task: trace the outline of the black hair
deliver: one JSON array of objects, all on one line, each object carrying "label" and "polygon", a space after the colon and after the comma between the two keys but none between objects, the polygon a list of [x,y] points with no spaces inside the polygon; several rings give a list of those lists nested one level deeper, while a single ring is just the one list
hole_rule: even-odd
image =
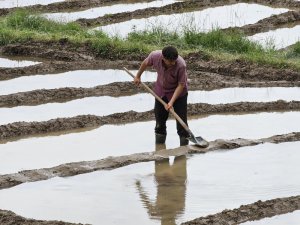
[{"label": "black hair", "polygon": [[163,48],[162,53],[163,57],[168,60],[175,61],[173,60],[177,60],[178,56],[178,52],[176,48],[172,46],[167,46]]}]

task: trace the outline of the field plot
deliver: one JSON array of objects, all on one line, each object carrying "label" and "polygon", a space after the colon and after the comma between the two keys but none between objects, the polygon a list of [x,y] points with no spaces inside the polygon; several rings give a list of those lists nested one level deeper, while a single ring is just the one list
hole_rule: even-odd
[{"label": "field plot", "polygon": [[261,33],[248,37],[252,40],[257,41],[261,43],[265,46],[269,45],[273,46],[277,49],[284,48],[291,45],[296,43],[296,42],[300,41],[299,32],[300,34],[300,25],[296,25],[296,26],[289,28],[284,28],[271,31],[265,33]]},{"label": "field plot", "polygon": [[0,58],[0,67],[8,68],[23,67],[39,64],[40,62],[27,61],[27,60],[14,59]]},{"label": "field plot", "polygon": [[[299,221],[300,199],[299,161],[300,157],[300,1],[258,0],[253,1],[175,0],[122,0],[14,1],[0,0],[0,221],[1,225],[21,224],[28,225],[106,224],[219,225],[263,225],[295,224]],[[187,63],[189,92],[188,97],[188,125],[195,134],[205,137],[211,144],[206,148],[200,148],[192,144],[181,146],[176,130],[176,122],[171,115],[167,123],[167,138],[165,144],[155,144],[154,98],[143,89],[134,85],[131,77],[121,68],[125,67],[136,74],[141,62],[153,50],[160,49],[167,45],[175,45]],[[157,76],[156,72],[150,68],[143,74],[142,81],[152,88]]]},{"label": "field plot", "polygon": [[24,0],[20,1],[16,0],[1,0],[0,3],[0,8],[14,8],[28,6],[34,5],[38,4],[45,5],[52,3],[59,2],[63,2],[63,0]]},{"label": "field plot", "polygon": [[242,224],[244,225],[259,225],[266,224],[279,225],[285,223],[292,225],[296,225],[300,219],[300,211],[295,211],[295,212],[287,214],[287,215],[276,216],[272,218],[264,219],[260,221],[254,222],[248,222]]},{"label": "field plot", "polygon": [[[218,152],[188,157],[184,156],[178,157],[170,164],[169,160],[152,163],[142,163],[110,171],[92,173],[71,178],[56,178],[40,182],[20,185],[0,192],[0,207],[14,211],[19,214],[38,219],[60,219],[65,221],[98,224],[111,224],[116,223],[131,224],[133,216],[136,223],[150,224],[173,223],[179,223],[196,217],[200,215],[206,215],[220,211],[225,208],[233,208],[245,204],[251,203],[259,199],[264,200],[292,195],[299,195],[298,162],[300,158],[299,150],[299,142],[294,143],[275,144],[267,144],[254,147],[247,147],[229,152]],[[131,207],[125,210],[120,202],[130,202]],[[284,183],[277,181],[284,179]],[[287,178],[286,173],[290,174]]]},{"label": "field plot", "polygon": [[255,4],[247,4],[242,3],[229,6],[222,6],[214,8],[206,9],[200,11],[180,14],[155,16],[145,19],[136,19],[116,24],[109,25],[98,28],[112,35],[119,35],[123,37],[133,30],[138,31],[149,30],[157,28],[164,28],[162,29],[178,32],[182,32],[186,29],[189,29],[206,32],[215,28],[225,28],[237,26],[241,26],[257,22],[259,20],[274,14],[279,14],[288,11],[288,9],[272,9],[272,8]]}]

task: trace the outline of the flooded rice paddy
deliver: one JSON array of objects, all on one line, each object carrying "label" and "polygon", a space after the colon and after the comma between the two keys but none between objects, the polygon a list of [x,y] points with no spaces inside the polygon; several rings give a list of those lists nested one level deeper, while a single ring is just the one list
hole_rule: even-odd
[{"label": "flooded rice paddy", "polygon": [[161,28],[172,31],[181,32],[185,30],[193,30],[205,32],[218,28],[225,28],[239,26],[254,23],[264,18],[274,14],[280,14],[289,10],[282,8],[273,8],[256,4],[250,4],[240,3],[233,5],[210,8],[199,11],[179,14],[163,15],[140,19],[133,19],[125,22],[104,26],[97,28],[112,35],[118,35],[124,38],[130,31],[137,31],[150,30],[157,28]]},{"label": "flooded rice paddy", "polygon": [[[86,160],[94,160],[112,156],[128,155],[140,152],[150,152],[155,150],[155,140],[154,133],[155,121],[150,121],[119,125],[108,125],[102,126],[96,129],[62,133],[33,137],[1,144],[0,159],[0,174],[11,173],[23,170],[50,167],[65,163]],[[202,118],[195,118],[189,121],[189,125],[196,135],[200,135],[211,141],[218,139],[231,139],[238,138],[255,139],[264,138],[278,134],[282,134],[299,131],[299,124],[292,122],[300,120],[300,112],[286,112],[284,113],[265,113],[238,115],[214,115]],[[166,144],[167,149],[174,148],[179,146],[179,139],[176,130],[176,124],[174,120],[170,120],[167,124],[167,130],[168,134]],[[35,161],[30,160],[34,155]],[[142,129],[144,132],[137,132]],[[116,139],[120,141],[116,144]]]},{"label": "flooded rice paddy", "polygon": [[[0,108],[0,125],[21,121],[44,121],[57,118],[72,117],[79,115],[92,115],[103,116],[116,113],[126,112],[132,110],[138,112],[144,112],[152,109],[154,105],[154,98],[152,95],[144,93],[130,96],[114,97],[105,96],[97,97],[90,97],[59,103],[50,103],[34,106],[22,106],[10,108]],[[251,88],[246,89],[242,88],[237,88],[231,89],[229,88],[224,90],[210,91],[189,91],[188,103],[197,103],[222,104],[247,101],[251,102],[255,101],[268,102],[279,100],[294,101],[300,101],[300,88],[267,88],[263,89]]]},{"label": "flooded rice paddy", "polygon": [[0,58],[0,67],[4,68],[8,68],[23,67],[39,64],[41,62],[36,62],[24,60],[11,59],[5,58]]},{"label": "flooded rice paddy", "polygon": [[296,43],[296,42],[300,41],[300,25],[296,25],[296,26],[289,28],[283,28],[263,33],[259,33],[254,35],[250,37],[249,36],[250,40],[256,41],[266,47],[275,47],[275,49],[281,49]]},{"label": "flooded rice paddy", "polygon": [[[30,91],[38,89],[50,89],[66,87],[93,87],[99,85],[104,85],[109,84],[115,82],[126,82],[132,81],[132,78],[126,74],[124,70],[117,70],[110,69],[106,70],[83,70],[71,71],[62,73],[54,74],[46,74],[42,75],[26,76],[21,77],[10,80],[0,82],[0,94],[5,95],[19,92],[23,92]],[[143,75],[143,81],[155,81],[157,76],[156,73],[147,71]],[[137,71],[131,71],[134,73]]]},{"label": "flooded rice paddy", "polygon": [[20,0],[1,0],[0,3],[0,8],[9,8],[20,7],[36,5],[37,4],[46,5],[57,2],[63,2],[63,0]]},{"label": "flooded rice paddy", "polygon": [[[68,225],[64,222],[91,224],[158,224],[167,225],[192,224],[207,225],[207,217],[212,225],[236,224],[255,225],[294,225],[299,221],[300,195],[299,165],[300,155],[300,92],[299,87],[300,75],[297,70],[255,65],[249,62],[224,62],[204,58],[201,53],[196,52],[184,56],[188,64],[190,90],[188,99],[189,111],[188,125],[196,136],[200,135],[210,142],[210,147],[201,150],[192,144],[180,147],[174,119],[170,118],[167,123],[167,137],[165,145],[155,145],[153,107],[155,98],[132,85],[132,78],[122,70],[113,69],[128,66],[135,74],[144,55],[127,55],[125,60],[95,57],[91,49],[80,46],[70,50],[68,40],[62,40],[48,44],[28,41],[23,47],[21,43],[9,43],[0,48],[0,105],[0,224],[49,225]],[[89,29],[101,29],[109,34],[124,37],[131,31],[151,30],[155,28],[180,32],[187,30],[206,32],[215,28],[243,27],[252,26],[249,38],[265,45],[271,42],[276,49],[288,47],[299,40],[299,1],[204,1],[177,1],[173,0],[137,1],[73,1],[49,0],[41,2],[37,0],[15,1],[0,0],[0,16],[14,11],[13,7],[30,9],[52,20],[63,22],[75,21]],[[147,71],[141,79],[151,85],[156,79],[156,73]]]},{"label": "flooded rice paddy", "polygon": [[296,225],[299,223],[300,219],[300,212],[299,210],[294,212],[285,214],[286,215],[275,216],[271,218],[264,219],[259,221],[254,221],[250,222],[242,223],[242,225],[265,225],[263,224],[278,225],[287,224],[292,225]]},{"label": "flooded rice paddy", "polygon": [[[23,184],[0,192],[0,208],[11,210],[23,216],[37,219],[48,220],[57,219],[72,222],[77,222],[95,224],[112,224],[116,223],[129,224],[176,224],[196,217],[200,215],[206,215],[216,213],[226,208],[230,209],[259,200],[264,200],[291,195],[299,195],[300,185],[298,177],[299,161],[300,157],[299,148],[299,142],[274,145],[268,144],[252,147],[247,147],[232,151],[224,151],[192,156],[183,156],[176,158],[172,163],[168,160],[156,162],[141,163],[109,171],[98,172],[67,178],[56,178],[45,181]],[[123,202],[130,202],[130,207],[124,209]],[[279,180],[285,180],[284,184]]]},{"label": "flooded rice paddy", "polygon": [[124,4],[117,4],[108,6],[104,6],[95,8],[88,9],[83,11],[75,12],[56,13],[44,14],[46,18],[60,22],[70,22],[75,21],[81,18],[92,19],[90,18],[95,18],[109,14],[113,14],[125,12],[130,12],[135,10],[148,8],[153,7],[162,7],[169,4],[176,2],[176,0],[154,0],[156,1],[144,2],[139,2],[128,4],[130,3]]}]

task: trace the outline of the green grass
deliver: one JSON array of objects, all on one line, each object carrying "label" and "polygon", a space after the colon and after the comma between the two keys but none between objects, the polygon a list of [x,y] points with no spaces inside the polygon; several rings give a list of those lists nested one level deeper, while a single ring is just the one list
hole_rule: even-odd
[{"label": "green grass", "polygon": [[292,51],[295,56],[300,58],[300,41],[299,41],[293,46]]},{"label": "green grass", "polygon": [[19,10],[5,17],[0,19],[0,45],[23,42],[31,40],[40,41],[57,41],[63,38],[69,40],[69,42],[75,45],[89,44],[97,55],[102,57],[114,59],[121,58],[126,55],[133,56],[140,56],[145,55],[152,50],[160,49],[167,45],[175,45],[183,55],[191,52],[195,52],[200,50],[206,54],[207,56],[223,60],[245,60],[261,64],[266,64],[281,68],[288,67],[300,70],[300,43],[298,42],[293,48],[291,53],[276,51],[272,48],[264,48],[260,45],[247,39],[244,35],[238,32],[234,31],[225,32],[217,29],[207,33],[197,32],[187,28],[181,35],[167,31],[162,27],[154,27],[147,31],[130,33],[127,39],[122,39],[118,37],[111,37],[100,31],[89,31],[76,23],[72,23],[62,24],[48,20],[38,15],[23,10]]}]

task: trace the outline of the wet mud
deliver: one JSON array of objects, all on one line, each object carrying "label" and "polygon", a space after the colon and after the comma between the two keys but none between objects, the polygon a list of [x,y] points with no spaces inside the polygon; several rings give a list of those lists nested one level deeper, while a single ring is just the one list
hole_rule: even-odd
[{"label": "wet mud", "polygon": [[[11,139],[22,138],[34,135],[47,134],[55,132],[68,131],[77,130],[77,129],[97,127],[108,124],[121,124],[142,121],[154,120],[154,114],[153,110],[143,112],[128,111],[128,112],[111,114],[106,116],[84,115],[80,115],[75,117],[63,118],[58,118],[40,122],[17,122],[0,126],[0,141],[8,141]],[[268,112],[273,111],[300,111],[300,102],[298,101],[284,102],[286,101],[279,101],[263,103],[259,102],[242,102],[227,104],[218,104],[214,105],[202,103],[188,105],[188,112],[189,116],[195,116],[211,114],[232,113]]]},{"label": "wet mud", "polygon": [[94,7],[105,6],[122,3],[146,2],[150,0],[96,0],[72,0],[70,1],[65,1],[53,3],[46,5],[42,5],[38,4],[29,6],[22,7],[8,8],[0,9],[0,16],[4,16],[20,8],[34,12],[40,12],[38,13],[49,12],[58,12],[71,11],[82,10]]},{"label": "wet mud", "polygon": [[[97,86],[90,88],[81,88],[69,87],[53,89],[44,89],[5,95],[0,95],[0,107],[4,107],[31,106],[49,103],[60,103],[83,98],[87,97],[108,96],[114,97],[129,96],[140,93],[147,93],[143,88],[138,88],[130,82],[115,82],[110,84]],[[231,79],[226,79],[226,77],[203,73],[196,79],[190,81],[189,88],[191,91],[196,90],[205,90],[209,91],[222,88],[241,87],[300,87],[300,81],[298,82],[275,81],[267,82],[252,82],[240,80],[231,81]],[[153,88],[153,83],[147,82],[143,82],[151,88]]]},{"label": "wet mud", "polygon": [[226,29],[222,29],[225,30],[238,30],[243,32],[244,34],[249,35],[253,35],[259,33],[266,32],[272,30],[289,26],[294,26],[292,25],[300,24],[300,11],[288,11],[288,12],[277,15],[273,15],[270,17],[261,20],[254,24],[251,24],[240,27],[233,27]]},{"label": "wet mud", "polygon": [[280,198],[264,201],[258,201],[254,203],[246,205],[242,205],[242,206],[236,209],[230,210],[225,210],[221,212],[216,214],[198,218],[181,224],[184,225],[230,225],[235,225],[243,223],[249,221],[259,220],[265,218],[283,214],[290,213],[296,210],[300,210],[300,196],[291,196],[293,197]]},{"label": "wet mud", "polygon": [[[109,170],[140,162],[159,161],[172,156],[184,155],[191,153],[204,153],[216,150],[229,150],[266,143],[280,143],[300,140],[300,132],[272,136],[268,138],[264,138],[255,140],[241,139],[224,140],[220,139],[210,142],[210,146],[206,149],[202,149],[195,146],[184,146],[174,149],[169,149],[153,152],[138,153],[125,156],[113,157],[108,157],[103,159],[91,161],[86,161],[64,164],[50,168],[46,168],[22,171],[12,174],[0,175],[0,189],[9,188],[27,182],[32,182],[46,180],[55,177],[67,177],[102,170]],[[299,196],[272,200],[264,202],[259,201],[253,204],[242,206],[238,209],[230,210],[225,210],[219,214],[199,218],[183,224],[203,224],[207,225],[212,224],[216,225],[233,224],[237,224],[251,220],[256,220],[293,211],[299,209],[300,204],[299,200]],[[73,223],[67,223],[59,221],[44,221],[28,219],[17,215],[10,211],[0,210],[0,221],[2,225],[23,224],[65,225]]]},{"label": "wet mud", "polygon": [[[0,210],[0,224],[3,225],[44,225],[75,225],[74,223],[68,223],[60,221],[46,221],[29,219],[19,216],[14,213],[10,211],[4,210]],[[76,222],[76,225],[81,225],[83,224],[77,224]]]},{"label": "wet mud", "polygon": [[102,159],[90,161],[74,162],[60,165],[55,167],[21,171],[17,173],[0,175],[0,189],[8,188],[27,182],[32,182],[46,180],[55,177],[67,177],[102,170],[109,170],[125,166],[136,163],[160,160],[173,156],[184,155],[188,153],[204,153],[217,150],[230,150],[248,146],[252,146],[265,143],[279,143],[295,141],[300,141],[300,132],[295,132],[287,134],[271,136],[272,137],[254,140],[238,138],[238,139],[227,140],[219,139],[210,142],[209,148],[200,148],[192,145],[184,146],[173,149],[167,149],[159,151],[139,153],[123,156],[113,157],[109,157]]},{"label": "wet mud", "polygon": [[209,1],[188,1],[178,2],[168,5],[161,7],[154,7],[143,9],[139,9],[132,12],[125,12],[102,16],[97,18],[89,19],[82,18],[75,21],[83,26],[98,26],[96,25],[102,26],[111,24],[118,23],[133,19],[147,18],[164,14],[173,14],[187,12],[191,12],[197,10],[205,9],[209,7],[214,7],[237,3],[234,1],[216,1],[213,0]]},{"label": "wet mud", "polygon": [[[240,60],[229,62],[220,61],[211,59],[200,52],[196,53],[192,53],[184,57],[188,66],[188,72],[190,81],[189,84],[191,90],[211,90],[232,87],[300,87],[300,72],[289,69],[280,69],[269,66],[263,66]],[[118,82],[110,84],[97,86],[90,88],[74,88],[70,87],[66,88],[36,90],[32,91],[0,96],[0,107],[13,107],[21,105],[34,105],[43,104],[51,102],[62,102],[86,97],[97,96],[113,96],[130,95],[145,91],[142,89],[137,89],[131,82]],[[90,56],[92,60],[80,60],[73,55],[85,55],[85,49],[83,53],[70,54],[67,61],[53,61],[21,68],[0,68],[0,80],[6,80],[24,76],[52,74],[74,70],[93,69],[107,69],[112,68],[121,69],[125,66],[131,69],[138,69],[140,61],[129,61],[124,59],[114,60],[104,60]],[[41,52],[39,48],[33,47],[32,48],[28,45],[9,45],[1,49],[6,53],[12,55],[24,56],[25,52],[31,56],[41,56]],[[57,47],[58,49],[65,48],[70,49],[66,52],[72,51],[71,47],[56,45],[52,46],[54,52]],[[139,55],[140,60],[146,57],[145,55]],[[54,55],[43,55],[49,59]],[[23,50],[22,46],[26,49],[31,48],[31,51]],[[50,48],[45,46],[41,49]],[[151,82],[146,84],[152,86]]]},{"label": "wet mud", "polygon": [[[215,7],[234,4],[239,3],[255,3],[273,7],[284,7],[296,10],[300,10],[300,3],[292,1],[274,1],[270,0],[242,1],[237,0],[235,1],[217,1],[212,0],[208,1],[191,1],[177,2],[166,6],[160,7],[154,7],[145,9],[141,9],[130,12],[117,13],[115,14],[102,16],[97,18],[88,19],[82,18],[75,21],[83,26],[102,26],[111,24],[118,23],[133,19],[147,18],[164,14],[173,14],[186,12],[190,12],[198,10],[202,10],[211,7]],[[297,21],[297,18],[293,18],[290,14],[280,14],[279,18],[270,16],[265,23],[273,23],[281,18],[281,23],[288,23]],[[260,22],[256,25],[259,26]]]}]

